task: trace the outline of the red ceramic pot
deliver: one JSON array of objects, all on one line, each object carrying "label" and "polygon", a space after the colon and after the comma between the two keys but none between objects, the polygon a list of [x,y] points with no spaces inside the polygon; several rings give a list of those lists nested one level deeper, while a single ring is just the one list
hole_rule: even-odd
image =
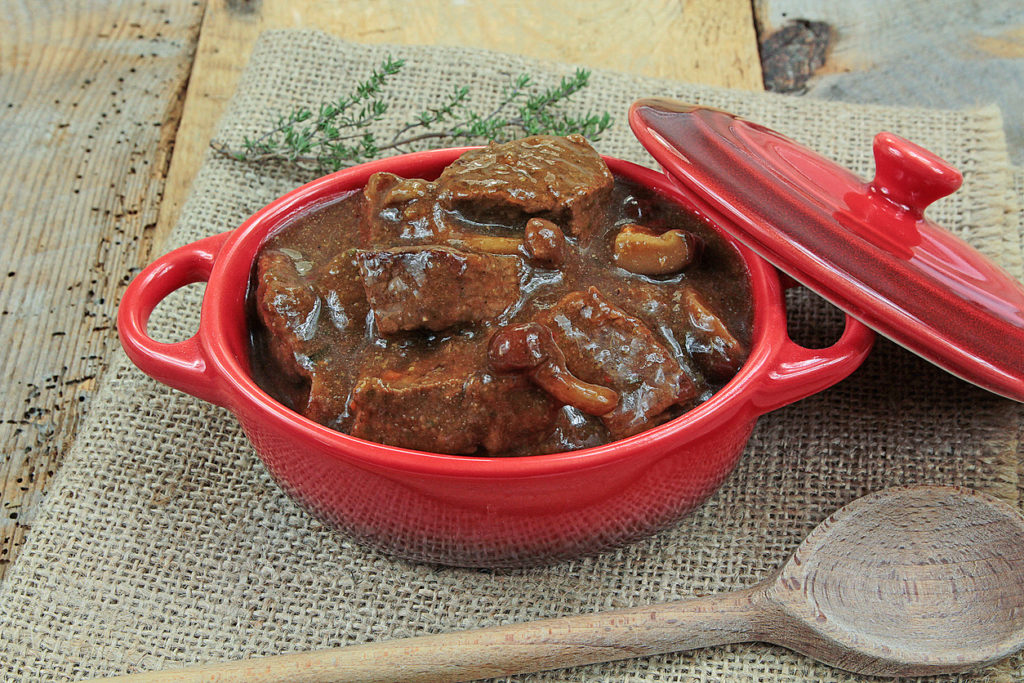
[{"label": "red ceramic pot", "polygon": [[[710,400],[675,420],[626,439],[598,447],[564,453],[511,458],[471,457],[425,453],[367,442],[326,428],[284,407],[255,384],[249,368],[246,293],[255,257],[265,239],[297,215],[322,202],[363,186],[371,174],[384,170],[406,177],[432,178],[466,149],[447,149],[404,155],[347,169],[307,184],[268,205],[235,230],[204,239],[166,254],[146,269],[129,285],[119,309],[118,328],[126,352],[142,370],[163,383],[233,411],[272,476],[292,495],[319,516],[353,536],[405,558],[465,566],[520,566],[592,553],[647,535],[673,522],[705,500],[734,468],[758,416],[824,389],[850,374],[869,353],[875,334],[849,316],[842,337],[830,348],[813,350],[796,345],[787,335],[783,288],[774,268],[719,229],[747,265],[755,310],[751,356],[737,375]],[[207,282],[198,333],[186,341],[167,344],[150,339],[145,330],[150,313],[165,296],[184,285]],[[655,189],[671,201],[691,206],[677,187],[663,174],[621,160],[605,159],[614,173]]]}]

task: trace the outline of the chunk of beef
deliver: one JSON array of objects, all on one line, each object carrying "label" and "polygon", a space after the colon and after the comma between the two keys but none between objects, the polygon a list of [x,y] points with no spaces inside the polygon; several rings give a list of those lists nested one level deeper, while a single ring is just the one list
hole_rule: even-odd
[{"label": "chunk of beef", "polygon": [[311,279],[324,304],[325,312],[334,326],[340,331],[360,331],[364,326],[368,311],[368,307],[357,257],[357,251],[352,248],[337,255],[315,271]]},{"label": "chunk of beef", "polygon": [[550,434],[554,427],[559,405],[522,375],[493,375],[483,370],[479,348],[471,344],[464,345],[449,344],[447,348],[403,368],[385,370],[371,369],[356,382],[349,405],[349,411],[353,418],[351,434],[360,438],[396,446],[439,453],[470,454],[480,451],[499,453],[535,443]]},{"label": "chunk of beef", "polygon": [[353,373],[348,367],[338,367],[332,352],[341,332],[361,330],[365,323],[367,307],[353,249],[338,255],[319,268],[314,268],[296,249],[264,250],[257,263],[256,309],[266,331],[264,342],[280,373],[273,381],[288,405],[316,421],[327,424],[343,411]]},{"label": "chunk of beef", "polygon": [[257,262],[256,310],[262,323],[268,331],[267,338],[268,349],[278,366],[290,380],[309,379],[311,367],[310,356],[315,354],[321,343],[315,338],[322,310],[322,300],[300,274],[298,269],[308,262],[303,261],[300,254],[290,249],[291,255],[281,250],[270,250],[262,252]]},{"label": "chunk of beef", "polygon": [[420,179],[405,179],[391,173],[380,172],[371,176],[363,190],[364,204],[359,228],[362,243],[367,246],[405,242],[414,244],[432,240],[444,229],[439,211],[435,211],[437,187],[434,183]]},{"label": "chunk of beef", "polygon": [[710,390],[708,380],[700,366],[686,349],[689,326],[687,315],[680,307],[681,298],[676,295],[679,286],[675,284],[667,285],[638,279],[625,280],[610,284],[603,292],[626,312],[640,319],[655,335],[659,342],[667,348],[686,374],[696,384],[696,393],[701,394]]},{"label": "chunk of beef", "polygon": [[321,303],[320,319],[317,332],[318,348],[305,357],[308,390],[301,400],[305,405],[301,412],[315,421],[329,426],[345,409],[349,390],[355,373],[354,369],[339,361],[335,353],[338,344],[352,344],[352,336],[362,335],[365,328],[368,308],[354,248],[336,255],[329,261],[310,273],[309,280]]},{"label": "chunk of beef", "polygon": [[622,438],[636,433],[656,423],[660,415],[675,404],[690,401],[697,396],[697,388],[683,372],[679,364],[643,322],[608,302],[595,287],[587,291],[570,293],[537,319],[551,329],[555,341],[564,353],[568,369],[581,380],[613,389],[619,393],[619,402],[613,410],[600,417],[614,438]]},{"label": "chunk of beef", "polygon": [[561,225],[573,236],[588,238],[602,214],[604,202],[610,197],[614,180],[605,163],[582,136],[572,135],[566,137],[534,136],[467,152],[445,169],[437,182],[441,204],[479,222],[492,223],[524,222],[532,216],[547,218]]},{"label": "chunk of beef", "polygon": [[715,310],[719,305],[689,285],[683,285],[669,290],[651,283],[632,281],[616,287],[614,293],[615,299],[646,322],[662,337],[677,359],[689,372],[699,374],[698,381],[703,385],[705,378],[713,384],[730,379],[740,368],[749,354],[749,348],[730,330],[728,310]]},{"label": "chunk of beef", "polygon": [[677,321],[685,340],[687,351],[705,375],[717,381],[724,381],[736,374],[749,355],[749,350],[730,331],[720,315],[716,313],[702,295],[691,287],[684,287],[673,294],[672,301],[673,309],[673,320]]},{"label": "chunk of beef", "polygon": [[518,300],[520,293],[519,277],[521,261],[518,257],[466,252],[444,247],[405,247],[373,251],[360,251],[357,256],[364,289],[378,329],[383,334],[416,329],[441,330],[458,324],[495,318]]},{"label": "chunk of beef", "polygon": [[334,427],[337,421],[346,411],[348,398],[355,372],[350,367],[340,367],[336,358],[328,356],[316,363],[310,374],[311,378],[308,391],[304,397],[304,406],[300,412],[314,421],[327,426]]}]

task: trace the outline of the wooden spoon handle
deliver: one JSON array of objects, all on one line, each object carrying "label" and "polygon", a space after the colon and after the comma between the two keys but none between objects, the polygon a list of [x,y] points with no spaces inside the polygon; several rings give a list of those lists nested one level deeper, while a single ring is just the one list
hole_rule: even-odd
[{"label": "wooden spoon handle", "polygon": [[397,681],[456,682],[568,667],[753,640],[762,631],[761,592],[757,588],[689,600],[652,606],[375,643],[314,652],[282,655],[158,672],[138,674],[103,680],[142,683],[194,681],[214,682],[245,681],[252,683],[283,681],[307,683],[332,681],[389,682]]}]

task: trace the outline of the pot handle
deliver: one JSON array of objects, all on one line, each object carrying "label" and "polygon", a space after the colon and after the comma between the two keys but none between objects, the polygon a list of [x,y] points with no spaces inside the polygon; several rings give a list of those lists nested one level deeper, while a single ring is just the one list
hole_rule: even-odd
[{"label": "pot handle", "polygon": [[764,414],[824,390],[848,376],[862,364],[874,345],[875,335],[873,330],[847,314],[844,331],[834,345],[821,349],[810,349],[799,345],[790,339],[784,330],[776,340],[777,351],[771,355],[773,367],[763,375],[758,386],[752,392],[751,404],[758,414]]},{"label": "pot handle", "polygon": [[147,333],[147,323],[152,312],[163,299],[176,290],[189,284],[208,281],[221,248],[232,232],[226,232],[199,240],[170,252],[149,265],[128,286],[119,304],[117,326],[122,346],[131,360],[146,374],[169,386],[221,406],[226,405],[225,397],[200,342],[201,330],[187,340],[171,343],[155,341]]}]

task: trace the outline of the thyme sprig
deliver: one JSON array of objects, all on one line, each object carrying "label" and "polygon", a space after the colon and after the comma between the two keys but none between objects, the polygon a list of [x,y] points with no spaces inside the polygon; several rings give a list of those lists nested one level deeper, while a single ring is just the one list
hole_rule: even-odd
[{"label": "thyme sprig", "polygon": [[241,149],[233,149],[218,141],[211,141],[211,147],[220,154],[243,162],[282,161],[302,169],[324,173],[377,158],[387,151],[403,152],[412,150],[425,141],[445,141],[452,144],[474,144],[492,141],[502,142],[525,135],[579,133],[595,141],[612,123],[609,112],[579,114],[571,112],[567,106],[572,97],[589,84],[590,71],[579,69],[552,87],[540,90],[528,74],[517,75],[504,87],[498,105],[482,115],[469,105],[470,89],[466,86],[456,86],[440,104],[424,110],[398,127],[389,137],[375,127],[383,119],[390,106],[383,96],[389,81],[401,71],[405,61],[387,56],[367,79],[356,84],[352,91],[331,102],[321,104],[317,112],[301,107],[277,119],[272,128],[255,137],[244,137]]}]

